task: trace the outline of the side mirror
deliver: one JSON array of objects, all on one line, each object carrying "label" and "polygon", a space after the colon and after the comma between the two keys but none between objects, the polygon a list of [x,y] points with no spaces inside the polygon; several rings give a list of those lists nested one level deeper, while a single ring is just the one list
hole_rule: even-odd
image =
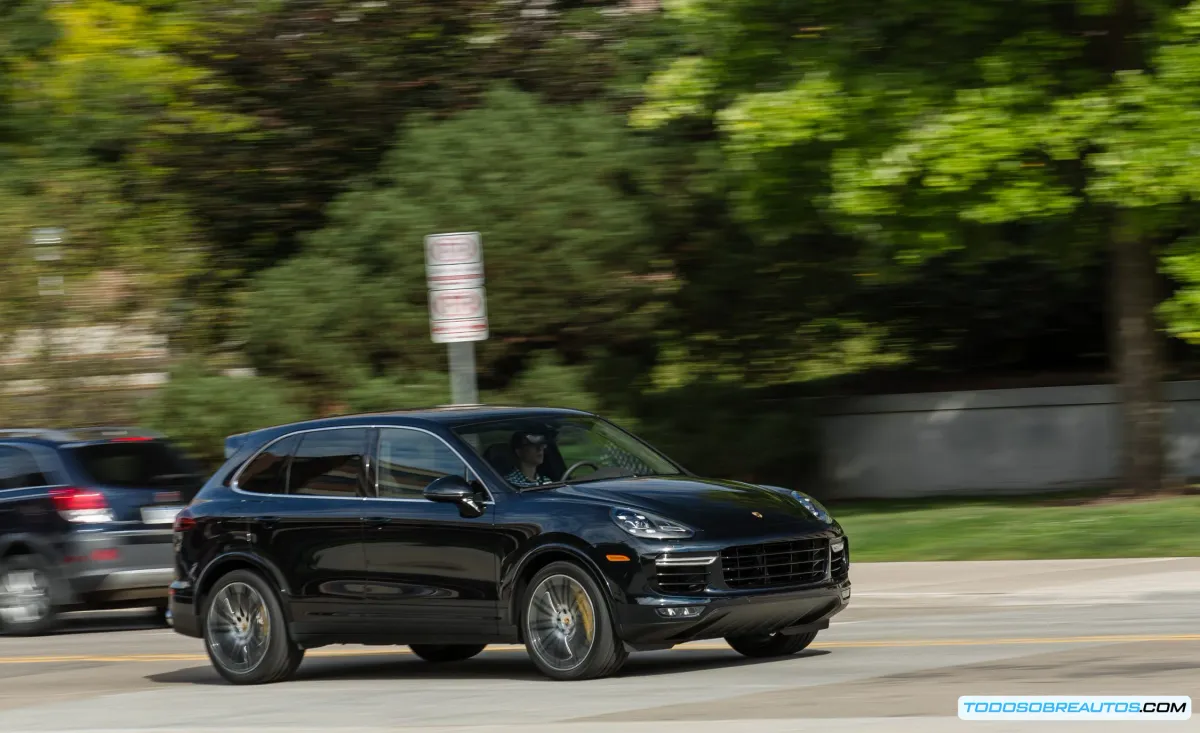
[{"label": "side mirror", "polygon": [[478,498],[476,490],[461,476],[455,475],[448,475],[440,478],[428,485],[424,491],[425,498],[431,501],[441,503],[451,503],[459,506],[460,514],[465,517],[477,517],[483,514],[483,507]]}]

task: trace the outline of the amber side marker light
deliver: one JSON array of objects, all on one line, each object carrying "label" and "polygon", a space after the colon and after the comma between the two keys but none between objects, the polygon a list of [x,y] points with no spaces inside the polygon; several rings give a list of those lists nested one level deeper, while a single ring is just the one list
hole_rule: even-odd
[{"label": "amber side marker light", "polygon": [[617,554],[606,554],[606,559],[611,562],[628,562],[631,560],[628,556]]}]

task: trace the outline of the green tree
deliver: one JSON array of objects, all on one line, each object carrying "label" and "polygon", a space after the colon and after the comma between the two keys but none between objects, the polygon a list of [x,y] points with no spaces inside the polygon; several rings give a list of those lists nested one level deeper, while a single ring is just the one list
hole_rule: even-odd
[{"label": "green tree", "polygon": [[483,389],[502,387],[533,351],[553,349],[574,362],[628,333],[651,329],[661,286],[652,276],[656,261],[644,208],[637,197],[638,143],[627,132],[622,118],[593,105],[561,106],[542,102],[534,95],[500,87],[487,95],[483,105],[442,121],[426,115],[409,123],[377,172],[361,178],[329,208],[330,226],[310,236],[302,254],[258,277],[244,304],[241,336],[254,363],[262,369],[318,386],[328,395],[370,377],[399,377],[443,368],[444,348],[429,342],[423,239],[434,232],[479,231],[483,237],[491,335],[478,350]]},{"label": "green tree", "polygon": [[[0,220],[5,246],[23,248],[29,228],[54,225],[68,229],[65,273],[77,292],[88,289],[83,279],[103,269],[128,274],[127,295],[120,304],[125,314],[137,310],[163,313],[189,277],[203,270],[206,249],[181,198],[165,190],[166,172],[151,161],[152,153],[165,134],[210,134],[242,129],[247,121],[239,115],[196,105],[190,100],[195,87],[220,87],[211,74],[170,50],[199,31],[188,15],[187,4],[173,1],[82,0],[71,3],[20,2],[0,6],[0,94],[5,102],[0,123],[0,197],[7,199]],[[122,313],[99,313],[91,301],[79,316],[85,319],[119,317]],[[16,264],[28,255],[12,258]]]},{"label": "green tree", "polygon": [[233,434],[301,420],[313,416],[301,404],[293,388],[277,380],[261,377],[234,377],[213,373],[195,361],[186,361],[172,369],[169,382],[158,393],[139,404],[139,418],[143,424],[169,435],[192,455],[213,470],[224,460],[224,439]]},{"label": "green tree", "polygon": [[1061,263],[1103,249],[1111,272],[1109,309],[1114,336],[1111,351],[1125,406],[1125,473],[1127,488],[1146,492],[1159,488],[1166,472],[1160,382],[1164,364],[1157,320],[1156,255],[1180,234],[1199,184],[1189,121],[1200,111],[1200,5],[1130,0],[1072,2],[876,3],[806,0],[678,0],[669,6],[687,29],[693,47],[657,75],[648,87],[653,98],[634,115],[641,126],[668,125],[695,116],[715,119],[740,180],[742,214],[771,236],[782,237],[822,222],[858,243],[863,274],[920,262],[959,249],[986,260],[1017,252]]}]

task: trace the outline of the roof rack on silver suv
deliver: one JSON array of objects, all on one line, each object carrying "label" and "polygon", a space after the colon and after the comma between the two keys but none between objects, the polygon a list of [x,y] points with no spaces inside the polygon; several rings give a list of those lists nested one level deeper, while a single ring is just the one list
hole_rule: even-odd
[{"label": "roof rack on silver suv", "polygon": [[128,437],[135,436],[149,438],[164,438],[164,435],[155,431],[129,427],[117,427],[90,427],[66,429],[38,428],[22,428],[0,429],[0,439],[9,438],[38,438],[58,442],[77,442],[114,437]]},{"label": "roof rack on silver suv", "polygon": [[60,430],[54,429],[24,428],[17,428],[13,429],[0,429],[0,439],[7,438],[40,438],[55,441],[62,441],[74,439],[70,434]]},{"label": "roof rack on silver suv", "polygon": [[73,428],[66,432],[77,437],[77,439],[86,439],[89,435],[100,438],[107,437],[114,437],[131,436],[154,438],[163,438],[167,436],[155,431],[136,427],[114,426],[104,426],[100,427],[93,427]]}]

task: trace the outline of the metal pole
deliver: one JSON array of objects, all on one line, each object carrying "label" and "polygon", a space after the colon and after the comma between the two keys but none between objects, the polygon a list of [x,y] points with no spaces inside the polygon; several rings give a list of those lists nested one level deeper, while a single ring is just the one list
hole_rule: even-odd
[{"label": "metal pole", "polygon": [[[39,321],[41,342],[41,371],[38,377],[43,386],[40,421],[47,426],[55,425],[63,419],[60,407],[68,401],[57,381],[60,369],[53,347],[62,316],[61,310],[63,306],[61,299],[65,294],[64,280],[61,274],[46,275],[44,267],[38,270]],[[57,227],[35,228],[31,233],[35,261],[39,263],[54,263],[45,267],[55,272],[60,271],[58,264],[63,259],[62,249],[65,231]]]},{"label": "metal pole", "polygon": [[452,403],[458,405],[478,404],[475,358],[475,346],[473,341],[448,343],[448,350],[451,381],[451,393]]}]

